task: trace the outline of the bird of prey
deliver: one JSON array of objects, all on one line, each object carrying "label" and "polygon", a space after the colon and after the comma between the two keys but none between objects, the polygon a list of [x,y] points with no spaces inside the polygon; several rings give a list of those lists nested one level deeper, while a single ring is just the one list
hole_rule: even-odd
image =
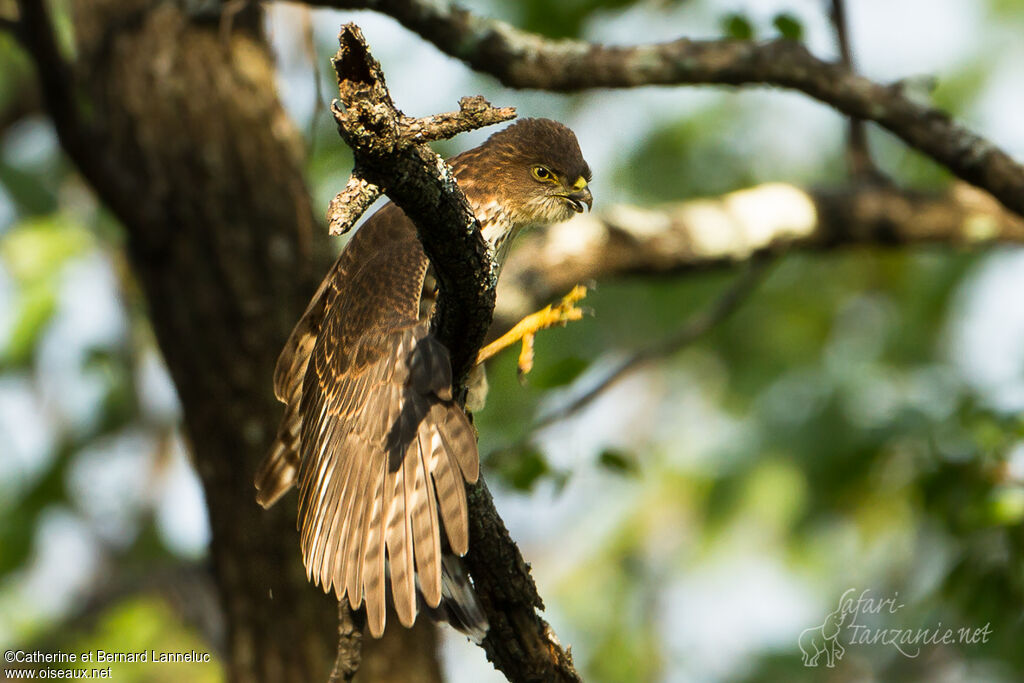
[{"label": "bird of prey", "polygon": [[[436,288],[429,263],[411,220],[391,202],[368,219],[344,248],[297,324],[277,362],[274,377],[275,396],[287,406],[274,445],[256,475],[257,501],[268,508],[296,483],[299,491],[298,514],[302,554],[308,577],[357,610],[365,599],[368,628],[376,638],[384,633],[386,600],[390,597],[401,624],[412,626],[419,606],[480,641],[488,625],[458,557],[467,553],[469,538],[465,484],[478,480],[479,463],[475,434],[462,408],[453,400],[451,367],[447,349],[430,333],[430,315]],[[449,160],[458,183],[468,199],[496,263],[500,266],[515,235],[524,229],[565,220],[592,204],[589,168],[569,127],[548,119],[523,119],[492,135],[486,142]]]}]

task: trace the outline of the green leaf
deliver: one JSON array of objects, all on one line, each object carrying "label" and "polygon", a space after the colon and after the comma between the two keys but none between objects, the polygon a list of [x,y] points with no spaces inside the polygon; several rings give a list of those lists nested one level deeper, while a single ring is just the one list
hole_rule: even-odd
[{"label": "green leaf", "polygon": [[[675,201],[682,197],[714,196],[759,182],[748,156],[735,144],[738,131],[750,128],[749,120],[735,103],[720,101],[686,117],[657,126],[642,141],[624,153],[624,160],[615,173],[618,186],[630,189],[640,201],[649,203]],[[647,291],[657,292],[668,291],[669,287],[655,288],[644,285]],[[587,299],[594,306],[595,296]],[[631,310],[635,310],[640,304],[635,302]]]},{"label": "green leaf", "polygon": [[598,461],[601,466],[615,473],[625,475],[636,475],[639,471],[639,467],[635,459],[620,451],[612,449],[607,449],[600,454]]},{"label": "green leaf", "polygon": [[[98,433],[107,433],[114,432],[127,426],[137,417],[138,409],[130,370],[122,363],[111,363],[101,370],[106,380],[106,392],[102,402],[100,418],[97,428]],[[94,370],[100,370],[98,366],[94,366]]]},{"label": "green leaf", "polygon": [[28,560],[34,538],[37,514],[28,514],[20,508],[5,514],[4,524],[0,529],[0,577],[24,565]]},{"label": "green leaf", "polygon": [[93,239],[86,229],[58,214],[21,221],[9,232],[0,237],[0,258],[17,285],[18,292],[16,317],[6,346],[0,354],[4,366],[23,366],[31,361],[40,336],[56,311],[61,270],[69,260],[85,252],[93,243]]},{"label": "green leaf", "polygon": [[776,28],[783,38],[795,41],[802,41],[804,30],[802,24],[796,16],[787,12],[776,14],[772,22],[774,27]]},{"label": "green leaf", "polygon": [[754,36],[754,30],[752,25],[748,18],[744,15],[739,13],[729,13],[722,18],[722,31],[729,37],[742,40],[751,40]]}]

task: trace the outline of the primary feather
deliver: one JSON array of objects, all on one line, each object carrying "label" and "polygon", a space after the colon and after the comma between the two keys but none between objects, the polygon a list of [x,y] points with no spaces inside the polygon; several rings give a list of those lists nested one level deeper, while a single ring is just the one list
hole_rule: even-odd
[{"label": "primary feather", "polygon": [[[428,260],[417,237],[415,226],[396,205],[386,204],[357,231],[330,270],[283,349],[274,374],[275,395],[286,405],[275,443],[256,475],[257,502],[269,508],[295,484],[299,489],[298,518],[302,556],[309,578],[356,609],[365,601],[368,627],[374,637],[383,634],[388,588],[400,623],[411,627],[420,604],[478,640],[484,637],[488,625],[459,557],[467,552],[470,540],[465,484],[478,481],[479,461],[474,432],[463,410],[453,401],[451,367],[447,349],[429,333],[431,283]],[[500,260],[517,230],[568,218],[579,209],[579,188],[591,176],[571,130],[547,119],[525,119],[492,136],[486,143],[451,160],[458,181],[472,205],[494,256]],[[529,171],[541,163],[562,180],[561,185],[539,182]]]}]

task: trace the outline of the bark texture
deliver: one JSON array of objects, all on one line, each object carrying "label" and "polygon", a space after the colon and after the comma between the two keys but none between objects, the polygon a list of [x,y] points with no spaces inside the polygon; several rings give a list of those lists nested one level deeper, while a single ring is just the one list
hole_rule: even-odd
[{"label": "bark texture", "polygon": [[663,43],[613,46],[577,40],[555,40],[519,29],[504,22],[484,17],[446,0],[309,0],[309,4],[338,8],[374,10],[390,16],[452,56],[480,72],[490,74],[506,86],[566,92],[598,88],[627,88],[651,85],[686,85],[709,84],[736,86],[759,85],[797,90],[855,119],[875,122],[964,180],[990,192],[1008,208],[1024,216],[1024,167],[988,140],[955,121],[950,115],[908,94],[902,84],[884,85],[854,74],[845,64],[820,60],[797,41],[701,40],[680,39]]},{"label": "bark texture", "polygon": [[77,3],[80,48],[89,68],[85,88],[109,136],[109,150],[133,184],[130,201],[140,209],[126,226],[130,258],[146,295],[155,332],[181,399],[195,463],[204,488],[212,529],[211,556],[227,625],[226,661],[232,680],[325,681],[334,653],[335,608],[331,600],[308,587],[299,558],[293,510],[286,504],[265,514],[253,501],[252,471],[269,445],[280,411],[269,382],[277,353],[314,287],[328,247],[321,230],[317,230],[301,173],[299,138],[275,97],[272,65],[263,43],[252,29],[257,17],[236,16],[236,30],[223,39],[215,25],[197,26],[169,3],[113,17],[114,2],[83,0]]},{"label": "bark texture", "polygon": [[437,655],[439,629],[427,618],[418,618],[412,630],[396,626],[398,616],[391,612],[387,618],[393,626],[385,631],[385,637],[379,640],[367,636],[363,642],[363,659],[354,683],[440,683],[444,680]]},{"label": "bark texture", "polygon": [[[333,107],[340,134],[352,148],[357,165],[342,197],[366,187],[383,187],[414,223],[441,285],[431,328],[451,354],[456,393],[464,395],[464,379],[473,365],[492,318],[497,280],[476,221],[449,168],[421,140],[436,139],[511,118],[514,110],[493,108],[481,98],[462,98],[459,111],[415,120],[404,116],[395,108],[379,65],[372,56],[359,28],[347,23],[339,34],[340,49],[334,59],[341,105]],[[568,650],[563,649],[552,629],[536,612],[544,606],[524,559],[505,527],[482,478],[468,490],[471,547],[466,557],[476,592],[491,626],[481,646],[494,666],[512,681],[580,681]],[[353,216],[333,218],[334,209],[343,203],[337,198],[332,204],[331,223],[343,229]]]},{"label": "bark texture", "polygon": [[[272,60],[259,28],[262,20],[255,5],[233,15],[229,31],[219,19],[189,17],[173,3],[142,0],[74,0],[77,58],[75,69],[64,74],[55,46],[45,37],[44,14],[24,3],[23,13],[37,40],[32,44],[49,109],[66,150],[124,226],[130,258],[148,301],[153,327],[180,397],[195,465],[203,484],[212,528],[211,559],[226,626],[226,642],[221,644],[230,678],[239,681],[326,681],[336,656],[337,603],[307,583],[298,548],[294,501],[290,497],[268,512],[255,503],[252,475],[272,438],[282,410],[271,391],[272,371],[278,352],[332,258],[325,231],[315,219],[302,173],[301,138],[277,99]],[[438,672],[432,625],[423,646],[398,658],[386,639],[375,648],[395,672]],[[371,656],[363,666],[378,666]]]},{"label": "bark texture", "polygon": [[500,333],[540,306],[566,293],[576,283],[641,275],[677,276],[692,271],[733,265],[757,255],[801,250],[815,251],[857,247],[917,247],[928,245],[961,248],[982,248],[997,244],[1024,244],[1024,219],[1000,205],[992,196],[965,183],[957,183],[946,193],[919,193],[887,185],[863,184],[825,189],[805,188],[783,183],[768,183],[719,196],[678,202],[655,208],[620,205],[524,236],[504,267],[491,334]]},{"label": "bark texture", "polygon": [[[338,640],[336,603],[308,585],[301,565],[292,498],[264,513],[254,502],[251,474],[271,441],[281,410],[271,392],[270,379],[277,354],[330,260],[325,230],[317,224],[301,171],[301,141],[275,96],[272,63],[260,33],[257,8],[247,5],[232,18],[230,31],[217,18],[189,19],[174,2],[143,0],[75,0],[76,68],[67,73],[41,19],[39,0],[22,0],[23,33],[38,66],[43,99],[67,152],[126,229],[128,251],[148,300],[155,331],[181,398],[195,462],[204,486],[213,531],[212,562],[227,627],[226,663],[233,681],[325,681],[335,659]],[[900,88],[877,85],[816,59],[796,45],[681,41],[658,46],[615,48],[543,40],[437,2],[326,0],[317,4],[367,7],[387,12],[477,69],[495,74],[509,85],[567,90],[660,83],[772,84],[801,90],[848,114],[877,121],[966,179],[988,189],[1010,209],[1022,211],[1024,173],[1009,157],[939,113],[908,100]],[[558,295],[579,280],[641,272],[674,272],[744,259],[759,252],[788,248],[826,248],[849,244],[970,243],[1024,240],[1019,220],[988,201],[981,211],[971,202],[867,188],[841,193],[776,192],[764,210],[752,212],[753,195],[684,205],[662,212],[621,211],[571,228],[580,232],[572,241],[538,237],[536,253],[523,249],[520,287],[535,299]],[[553,661],[557,669],[571,672],[571,662],[552,637],[518,640],[515,630],[547,630],[534,611],[542,603],[483,486],[470,492],[475,510],[470,569],[494,590],[484,596],[492,609],[524,616],[496,625],[489,656]],[[415,632],[392,628],[383,642],[367,642],[358,680],[439,681],[434,627],[421,619]],[[777,215],[782,204],[794,210],[780,225],[767,226],[750,216]],[[550,669],[522,670],[521,680],[552,680]],[[530,652],[546,639],[555,644],[548,652]],[[510,262],[505,281],[517,270]]]}]

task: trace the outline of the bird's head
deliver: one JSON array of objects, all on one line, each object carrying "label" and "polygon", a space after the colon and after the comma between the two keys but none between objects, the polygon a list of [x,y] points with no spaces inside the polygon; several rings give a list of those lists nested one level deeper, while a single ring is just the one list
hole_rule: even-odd
[{"label": "bird's head", "polygon": [[[591,171],[581,152],[575,135],[569,128],[553,120],[525,118],[492,135],[484,144],[457,157],[452,161],[459,183],[474,206],[483,225],[485,238],[494,246],[503,242],[508,235],[526,227],[542,226],[565,220],[591,207],[593,199],[588,184],[591,178]],[[501,226],[487,227],[497,212],[501,214]]]}]

